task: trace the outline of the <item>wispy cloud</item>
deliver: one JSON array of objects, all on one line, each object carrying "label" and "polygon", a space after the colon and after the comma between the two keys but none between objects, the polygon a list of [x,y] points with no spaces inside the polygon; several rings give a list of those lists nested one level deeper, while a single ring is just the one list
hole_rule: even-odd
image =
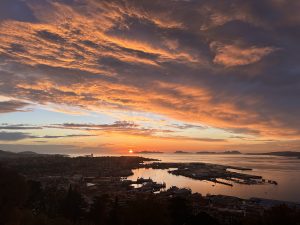
[{"label": "wispy cloud", "polygon": [[263,58],[264,57],[275,51],[277,49],[274,47],[258,47],[254,46],[246,47],[242,47],[234,45],[224,45],[220,43],[217,43],[213,42],[212,44],[211,42],[211,47],[215,52],[215,56],[213,61],[214,63],[223,65],[227,67],[235,66],[239,66],[251,64],[257,62]]},{"label": "wispy cloud", "polygon": [[116,122],[109,124],[89,124],[79,123],[81,124],[72,123],[56,124],[48,126],[54,128],[70,129],[74,129],[91,130],[116,130],[131,129],[136,128],[139,126],[133,122],[123,121],[116,121]]},{"label": "wispy cloud", "polygon": [[207,129],[207,126],[200,125],[190,124],[185,123],[183,124],[173,124],[168,126],[173,127],[174,127],[174,128],[182,130],[191,129]]},{"label": "wispy cloud", "polygon": [[34,126],[23,124],[1,124],[0,126],[0,130],[30,130],[43,129],[43,127],[41,126]]},{"label": "wispy cloud", "polygon": [[0,141],[16,141],[25,139],[34,138],[34,136],[32,136],[29,134],[21,132],[0,132]]},{"label": "wispy cloud", "polygon": [[109,124],[76,124],[72,123],[58,124],[47,126],[50,128],[69,129],[76,130],[97,131],[108,133],[121,133],[130,135],[145,136],[153,137],[160,136],[159,134],[164,133],[170,133],[175,132],[171,130],[161,129],[150,128],[144,127],[133,122],[123,121],[116,121],[116,122]]},{"label": "wispy cloud", "polygon": [[27,133],[21,132],[7,132],[3,131],[1,132],[0,133],[0,141],[17,141],[27,139],[51,139],[64,138],[83,137],[88,137],[95,136],[97,135],[87,134],[79,134],[61,135],[50,135],[38,136]]},{"label": "wispy cloud", "polygon": [[[120,133],[128,135],[148,137],[157,139],[182,140],[192,141],[211,142],[226,142],[225,139],[212,138],[190,137],[191,136],[178,135],[175,130],[166,129],[150,128],[144,127],[135,123],[126,121],[116,121],[115,123],[109,124],[72,124],[74,123],[58,124],[47,127],[50,127],[64,129],[69,129],[93,131],[100,131],[106,133]],[[189,124],[185,124],[181,126],[179,125],[172,125],[169,127],[176,128],[182,130],[193,128],[202,129],[204,128],[202,126]]]},{"label": "wispy cloud", "polygon": [[18,111],[24,111],[24,109],[23,108],[28,105],[28,103],[20,101],[12,100],[8,101],[4,101],[0,102],[0,113],[8,113]]}]

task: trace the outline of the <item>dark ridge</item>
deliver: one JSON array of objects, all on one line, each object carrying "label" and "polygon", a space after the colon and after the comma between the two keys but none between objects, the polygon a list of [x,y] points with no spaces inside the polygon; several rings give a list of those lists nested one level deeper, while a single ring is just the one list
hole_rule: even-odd
[{"label": "dark ridge", "polygon": [[174,154],[190,154],[192,152],[180,151],[175,151]]},{"label": "dark ridge", "polygon": [[157,151],[139,151],[135,153],[139,154],[163,154],[163,152]]}]

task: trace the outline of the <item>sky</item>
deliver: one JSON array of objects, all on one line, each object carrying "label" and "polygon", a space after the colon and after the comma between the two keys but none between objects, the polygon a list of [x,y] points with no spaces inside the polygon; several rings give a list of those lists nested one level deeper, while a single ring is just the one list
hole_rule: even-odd
[{"label": "sky", "polygon": [[0,0],[0,149],[12,151],[34,151],[48,153],[126,153],[131,149],[135,151],[214,151],[239,150],[243,152],[294,151],[300,150],[300,1],[288,0],[163,0]]}]

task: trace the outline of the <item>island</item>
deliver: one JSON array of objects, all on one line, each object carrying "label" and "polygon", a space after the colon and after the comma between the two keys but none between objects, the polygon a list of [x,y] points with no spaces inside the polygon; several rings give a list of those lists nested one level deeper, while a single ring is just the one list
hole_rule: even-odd
[{"label": "island", "polygon": [[267,155],[276,156],[291,157],[299,158],[300,160],[300,152],[296,151],[280,151],[276,152],[272,152],[258,153],[246,153],[249,155]]},{"label": "island", "polygon": [[264,154],[278,156],[291,157],[295,157],[300,158],[300,152],[290,151],[284,151],[280,152],[272,152],[266,153]]},{"label": "island", "polygon": [[138,151],[134,153],[138,154],[162,154],[165,152],[155,151]]},{"label": "island", "polygon": [[196,153],[198,154],[230,154],[228,155],[242,154],[241,152],[236,150],[231,150],[233,151],[224,151],[218,152],[204,151],[200,151]]},{"label": "island", "polygon": [[191,154],[191,152],[184,151],[178,150],[180,151],[175,151],[174,154]]}]

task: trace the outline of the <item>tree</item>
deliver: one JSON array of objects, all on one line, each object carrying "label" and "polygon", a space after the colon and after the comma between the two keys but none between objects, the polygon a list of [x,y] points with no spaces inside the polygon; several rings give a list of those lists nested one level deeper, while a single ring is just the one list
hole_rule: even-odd
[{"label": "tree", "polygon": [[62,204],[62,206],[63,216],[71,220],[72,222],[77,223],[78,223],[81,218],[83,217],[84,213],[84,209],[86,206],[86,204],[81,194],[75,189],[74,190],[70,184],[70,186],[68,192]]},{"label": "tree", "polygon": [[0,224],[5,224],[11,221],[18,221],[20,218],[20,211],[19,209],[25,201],[27,197],[28,192],[28,188],[25,180],[22,176],[18,175],[15,171],[1,167],[0,168],[0,178],[1,176],[0,183]]},{"label": "tree", "polygon": [[219,224],[218,221],[206,213],[204,212],[200,212],[200,213],[194,216],[190,217],[191,218],[187,221],[186,225],[201,225],[199,224],[208,225],[217,225]]},{"label": "tree", "polygon": [[182,197],[173,197],[175,198],[171,198],[169,202],[169,207],[170,215],[172,220],[172,224],[175,225],[183,225],[191,216],[191,211],[192,213],[191,207],[188,203],[187,199],[186,199]]},{"label": "tree", "polygon": [[154,224],[165,225],[169,224],[168,219],[168,214],[166,208],[154,195],[152,195],[145,197],[141,196],[141,197],[137,196],[135,199],[130,201],[123,212],[123,216],[124,222],[127,225],[152,225]]},{"label": "tree", "polygon": [[90,208],[89,217],[92,222],[97,225],[102,225],[106,224],[107,219],[108,215],[108,210],[107,206],[109,198],[109,196],[107,195],[101,195],[103,196],[98,196],[93,199],[93,202]]}]

